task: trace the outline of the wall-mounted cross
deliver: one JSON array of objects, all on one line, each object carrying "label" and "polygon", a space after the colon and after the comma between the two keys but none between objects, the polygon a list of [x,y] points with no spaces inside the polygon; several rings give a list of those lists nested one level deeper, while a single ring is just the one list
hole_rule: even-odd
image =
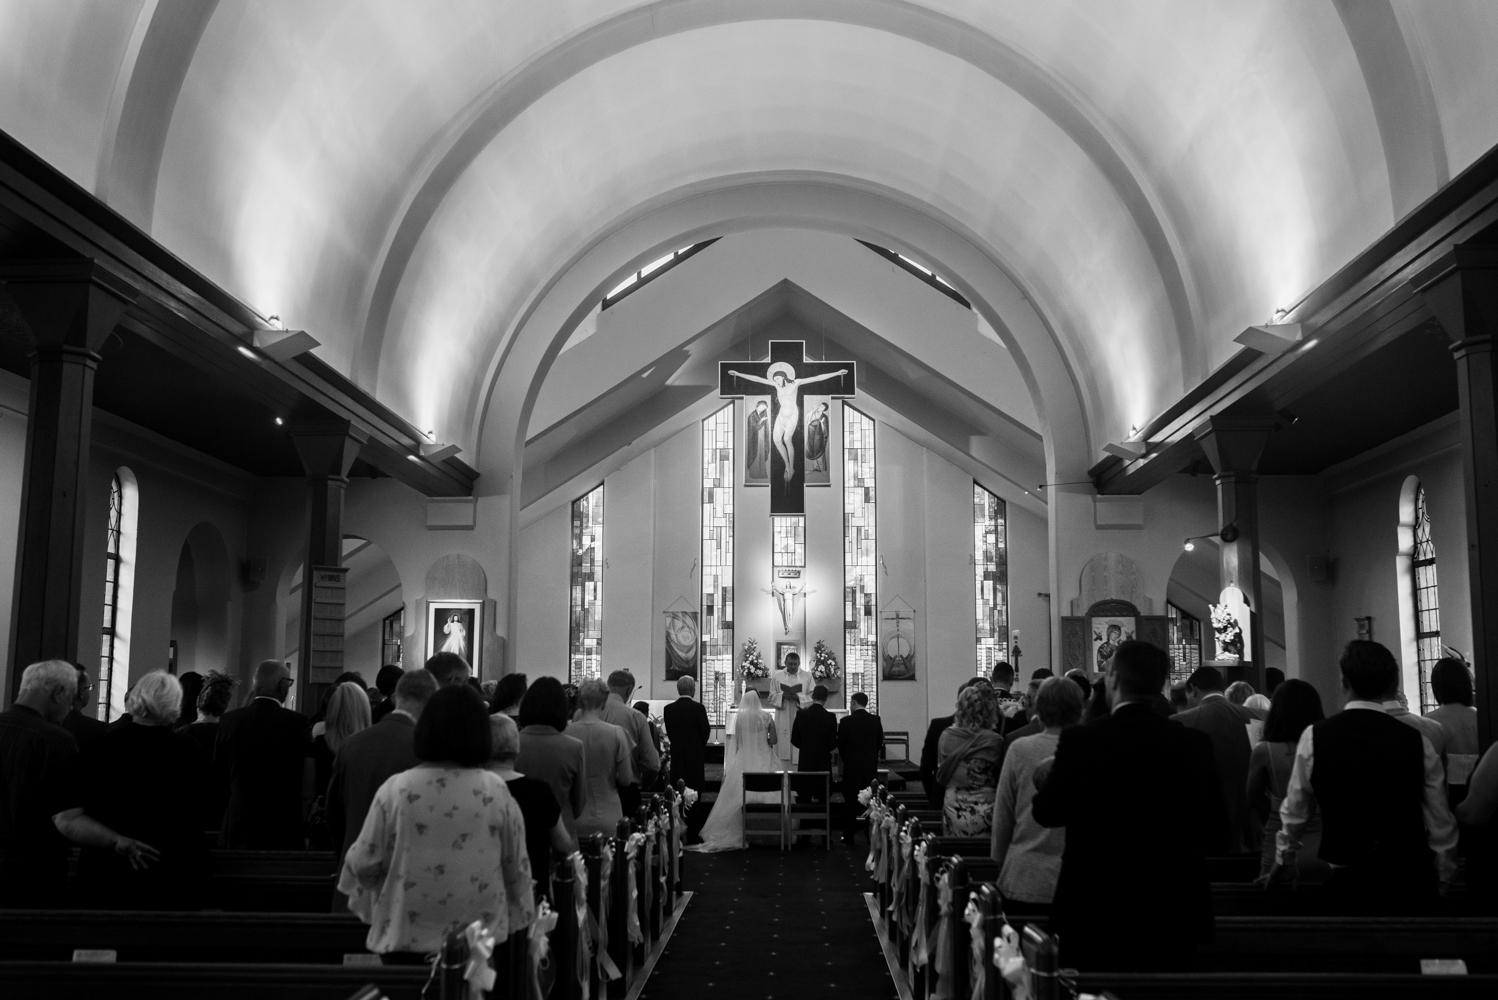
[{"label": "wall-mounted cross", "polygon": [[847,399],[856,394],[855,362],[819,362],[806,359],[803,341],[770,341],[768,360],[760,362],[720,362],[720,395],[729,398],[768,396],[770,400],[770,515],[799,515],[805,513],[804,397],[807,392]]}]

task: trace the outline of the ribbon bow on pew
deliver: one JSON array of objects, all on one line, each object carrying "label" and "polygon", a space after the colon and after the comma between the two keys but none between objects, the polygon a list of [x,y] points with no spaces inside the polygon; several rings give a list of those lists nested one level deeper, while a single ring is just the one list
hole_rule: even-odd
[{"label": "ribbon bow on pew", "polygon": [[995,939],[992,960],[993,965],[1009,988],[1012,1000],[1029,1000],[1029,978],[1020,943],[1019,935],[1012,926],[1006,923],[1003,927],[1001,935]]},{"label": "ribbon bow on pew", "polygon": [[492,966],[491,959],[495,946],[495,935],[480,921],[475,921],[464,929],[464,938],[468,947],[468,957],[463,976],[469,987],[469,994],[472,1000],[481,1000],[484,993],[493,989],[496,979],[496,973]]}]

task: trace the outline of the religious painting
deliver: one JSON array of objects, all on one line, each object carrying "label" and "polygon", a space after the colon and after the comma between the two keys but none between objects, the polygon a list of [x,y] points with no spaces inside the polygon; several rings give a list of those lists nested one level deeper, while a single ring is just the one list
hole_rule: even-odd
[{"label": "religious painting", "polygon": [[771,446],[770,441],[771,421],[769,399],[746,400],[745,434],[743,482],[745,486],[770,486]]},{"label": "religious painting", "polygon": [[1105,672],[1107,664],[1121,643],[1135,639],[1137,630],[1137,621],[1134,617],[1118,616],[1092,617],[1091,623],[1093,660],[1091,670],[1100,673]]},{"label": "religious painting", "polygon": [[665,631],[665,679],[672,682],[683,676],[699,677],[699,654],[701,647],[699,627],[699,613],[695,611],[663,611]]},{"label": "religious painting", "polygon": [[802,659],[801,643],[797,641],[775,641],[775,660],[776,668],[782,670],[787,668],[787,658],[793,654]]},{"label": "religious painting", "polygon": [[443,652],[453,652],[460,656],[469,664],[472,676],[481,677],[481,665],[483,601],[429,601],[428,610],[428,625],[425,644],[427,657]]},{"label": "religious painting", "polygon": [[[768,402],[768,483],[771,491],[770,512],[772,516],[801,515],[805,513],[804,486],[818,477],[828,477],[827,436],[831,428],[820,423],[825,416],[830,424],[830,405],[818,411],[813,432],[823,437],[817,452],[823,471],[808,479],[807,428],[803,426],[814,400],[805,394],[807,387],[815,385],[821,399],[848,398],[856,394],[855,362],[820,362],[805,358],[804,341],[771,341],[768,360],[757,362],[720,362],[720,396],[747,399],[746,433],[758,433],[766,415],[757,411],[760,401]],[[751,450],[757,463],[762,438],[746,449],[746,474],[761,471],[748,460]]]},{"label": "religious painting", "polygon": [[879,634],[881,667],[881,679],[885,681],[916,681],[915,637],[914,612],[907,610],[883,610],[880,615],[880,630]]},{"label": "religious painting", "polygon": [[831,486],[830,465],[831,396],[823,395],[808,395],[804,396],[803,439],[805,447],[805,486]]}]

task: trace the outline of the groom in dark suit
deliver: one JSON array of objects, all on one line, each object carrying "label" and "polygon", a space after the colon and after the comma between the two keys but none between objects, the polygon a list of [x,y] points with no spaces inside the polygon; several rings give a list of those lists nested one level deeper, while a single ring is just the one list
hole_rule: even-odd
[{"label": "groom in dark suit", "polygon": [[[695,698],[696,682],[692,676],[687,675],[677,679],[678,699],[663,709],[664,722],[671,747],[671,781],[673,785],[680,780],[701,795],[705,787],[705,750],[710,737],[711,725],[705,709]],[[697,803],[685,818],[688,841],[695,841],[707,814],[704,801],[700,797]]]},{"label": "groom in dark suit", "polygon": [[[831,771],[832,753],[837,748],[838,728],[837,719],[824,707],[829,693],[825,686],[819,684],[814,687],[811,695],[813,704],[803,711],[798,712],[792,728],[791,737],[792,745],[800,751],[798,769],[804,772]],[[814,801],[821,801],[821,797],[817,796]]]}]

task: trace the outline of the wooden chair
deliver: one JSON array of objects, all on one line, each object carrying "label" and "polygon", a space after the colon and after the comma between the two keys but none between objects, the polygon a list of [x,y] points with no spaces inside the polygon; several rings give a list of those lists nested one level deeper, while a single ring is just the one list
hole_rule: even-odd
[{"label": "wooden chair", "polygon": [[[785,772],[744,772],[743,777],[743,798],[744,834],[747,843],[750,837],[768,837],[772,835],[777,839],[781,850],[787,849],[787,785]],[[780,800],[775,803],[748,801],[749,793],[776,793]]]},{"label": "wooden chair", "polygon": [[[831,822],[830,772],[819,771],[815,772],[788,772],[789,790],[785,820],[787,838],[793,840],[796,835],[824,838],[824,846],[830,848]],[[797,796],[803,797],[808,801],[797,801]],[[795,825],[798,819],[802,822],[799,828]]]},{"label": "wooden chair", "polygon": [[910,762],[910,731],[886,731],[883,735],[883,744],[881,750],[881,759],[885,761],[890,760],[889,751],[893,746],[900,746],[903,751],[903,761]]}]

